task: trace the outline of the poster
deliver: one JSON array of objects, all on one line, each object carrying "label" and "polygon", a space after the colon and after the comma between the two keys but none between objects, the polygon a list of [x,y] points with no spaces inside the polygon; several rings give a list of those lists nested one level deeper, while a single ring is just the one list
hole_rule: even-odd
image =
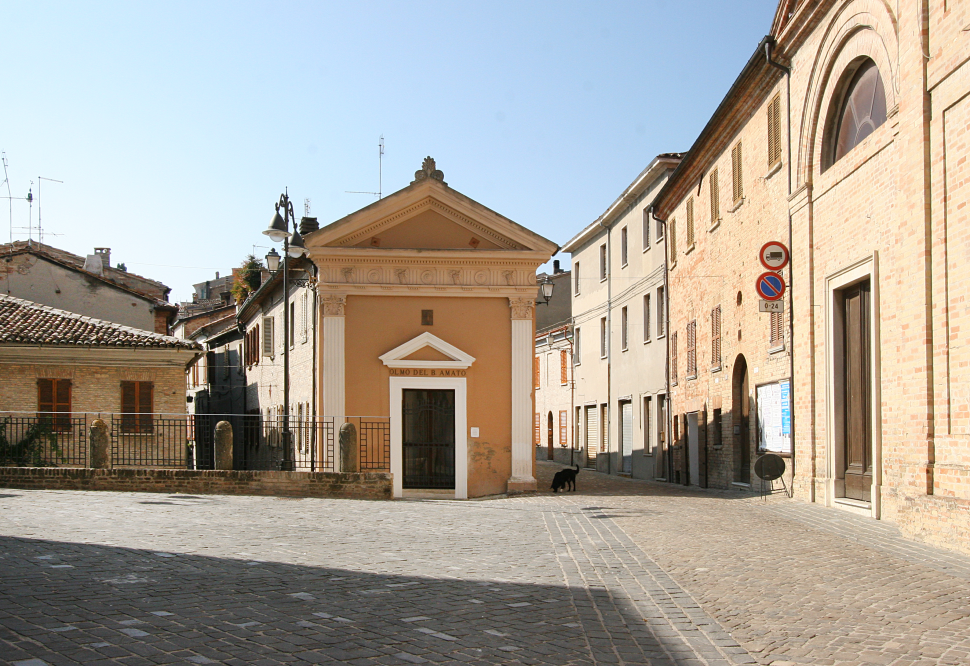
[{"label": "poster", "polygon": [[790,394],[790,380],[785,380],[780,382],[757,387],[757,419],[759,442],[759,451],[764,451],[778,453],[791,453],[791,417]]}]

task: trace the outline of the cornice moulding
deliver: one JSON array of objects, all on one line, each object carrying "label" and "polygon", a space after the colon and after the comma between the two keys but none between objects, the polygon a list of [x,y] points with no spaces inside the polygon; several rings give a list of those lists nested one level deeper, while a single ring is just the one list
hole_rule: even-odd
[{"label": "cornice moulding", "polygon": [[109,348],[89,346],[54,346],[12,345],[0,345],[0,363],[22,365],[78,365],[108,367],[158,367],[171,366],[183,368],[201,352],[191,350],[175,349],[129,348]]}]

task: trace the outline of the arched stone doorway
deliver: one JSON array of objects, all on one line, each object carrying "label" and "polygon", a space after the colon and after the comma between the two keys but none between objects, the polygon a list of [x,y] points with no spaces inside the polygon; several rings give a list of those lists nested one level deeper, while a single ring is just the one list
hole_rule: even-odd
[{"label": "arched stone doorway", "polygon": [[747,364],[743,355],[738,355],[734,363],[732,379],[732,404],[733,480],[738,483],[750,484],[751,458],[750,415],[749,382]]}]

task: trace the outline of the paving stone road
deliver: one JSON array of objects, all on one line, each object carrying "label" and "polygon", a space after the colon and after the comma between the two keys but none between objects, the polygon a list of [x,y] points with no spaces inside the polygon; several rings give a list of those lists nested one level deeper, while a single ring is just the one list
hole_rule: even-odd
[{"label": "paving stone road", "polygon": [[[762,664],[970,664],[970,559],[905,541],[891,526],[776,497],[770,501],[608,477],[583,470],[576,493],[478,501],[367,501],[14,490],[0,489],[0,660],[18,666],[53,664],[384,664],[433,663],[709,665]],[[538,470],[544,486],[558,466],[542,463]]]}]

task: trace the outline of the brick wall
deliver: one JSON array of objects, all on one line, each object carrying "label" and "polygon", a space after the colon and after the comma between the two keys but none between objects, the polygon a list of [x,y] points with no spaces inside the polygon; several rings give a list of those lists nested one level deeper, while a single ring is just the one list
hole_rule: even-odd
[{"label": "brick wall", "polygon": [[95,490],[127,492],[284,496],[365,499],[390,499],[392,494],[391,475],[386,473],[347,473],[256,471],[218,471],[118,469],[110,470],[0,467],[0,487],[22,489],[67,490]]}]

